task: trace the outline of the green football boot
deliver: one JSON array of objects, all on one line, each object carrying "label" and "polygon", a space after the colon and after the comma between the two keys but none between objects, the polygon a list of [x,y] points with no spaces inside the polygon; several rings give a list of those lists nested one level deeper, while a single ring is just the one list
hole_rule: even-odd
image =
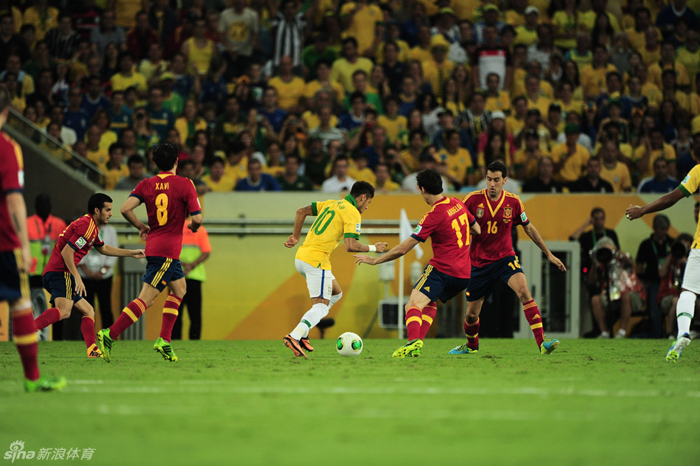
[{"label": "green football boot", "polygon": [[164,359],[171,362],[175,362],[179,361],[179,360],[172,348],[171,343],[166,341],[160,336],[155,343],[153,349],[162,355]]},{"label": "green football boot", "polygon": [[98,331],[97,336],[97,343],[100,351],[101,351],[103,359],[107,362],[111,362],[111,350],[115,342],[110,336],[110,332],[109,328]]},{"label": "green football boot", "polygon": [[419,339],[415,339],[410,341],[406,344],[397,349],[392,355],[393,358],[418,357],[420,357],[421,349],[423,345],[423,341]]},{"label": "green football boot", "polygon": [[60,391],[64,389],[67,384],[66,379],[63,377],[51,378],[42,376],[35,381],[25,380],[25,391],[28,392],[55,391]]}]

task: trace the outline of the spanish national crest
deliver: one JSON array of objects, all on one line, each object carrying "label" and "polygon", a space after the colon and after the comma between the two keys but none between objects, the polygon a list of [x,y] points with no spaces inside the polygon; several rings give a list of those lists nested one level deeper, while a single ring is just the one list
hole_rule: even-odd
[{"label": "spanish national crest", "polygon": [[508,223],[508,222],[512,221],[512,217],[513,211],[511,206],[508,206],[504,207],[503,219],[504,223]]},{"label": "spanish national crest", "polygon": [[482,218],[484,213],[484,209],[480,207],[476,209],[476,217],[478,218]]}]

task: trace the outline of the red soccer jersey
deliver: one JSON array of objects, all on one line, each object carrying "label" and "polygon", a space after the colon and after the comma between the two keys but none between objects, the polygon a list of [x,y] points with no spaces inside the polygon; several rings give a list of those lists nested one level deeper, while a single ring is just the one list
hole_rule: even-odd
[{"label": "red soccer jersey", "polygon": [[67,243],[75,252],[74,259],[76,266],[87,254],[93,246],[101,247],[105,243],[100,239],[98,227],[91,215],[86,214],[71,223],[60,235],[53,249],[47,265],[44,270],[44,274],[48,272],[70,272],[61,254]]},{"label": "red soccer jersey", "polygon": [[512,245],[511,232],[513,226],[518,224],[527,225],[529,221],[524,211],[524,206],[518,196],[504,190],[497,201],[492,201],[488,198],[487,189],[471,192],[463,201],[469,212],[473,214],[481,228],[481,235],[475,235],[470,252],[472,265],[476,267],[482,267],[506,257],[515,255]]},{"label": "red soccer jersey", "polygon": [[21,147],[11,138],[3,132],[0,132],[0,252],[12,251],[21,247],[20,241],[13,226],[14,222],[11,220],[7,204],[7,195],[16,192],[22,193],[24,185],[23,162]]},{"label": "red soccer jersey", "polygon": [[420,242],[424,242],[428,237],[432,237],[433,258],[428,262],[441,272],[457,278],[470,278],[471,265],[469,252],[470,246],[470,226],[474,224],[475,218],[466,209],[463,203],[457,199],[447,197],[434,204],[430,211],[425,214],[411,236]]},{"label": "red soccer jersey", "polygon": [[189,179],[166,172],[162,172],[157,175],[140,182],[130,195],[137,198],[146,205],[150,230],[146,244],[145,254],[149,257],[162,257],[174,259],[179,259],[182,248],[183,231],[182,227],[188,214],[193,215],[201,213],[201,209],[194,184]]}]

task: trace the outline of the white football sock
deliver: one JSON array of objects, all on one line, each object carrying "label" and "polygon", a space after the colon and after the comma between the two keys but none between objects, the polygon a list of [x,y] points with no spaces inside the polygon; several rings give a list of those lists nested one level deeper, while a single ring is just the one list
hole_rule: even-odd
[{"label": "white football sock", "polygon": [[317,325],[320,320],[328,314],[329,306],[323,303],[313,304],[311,309],[304,314],[300,323],[291,334],[292,337],[299,340],[308,334],[309,330]]},{"label": "white football sock", "polygon": [[691,322],[694,315],[695,307],[696,295],[689,291],[682,291],[677,304],[677,314],[678,332],[677,336],[680,337],[686,333],[689,333]]},{"label": "white football sock", "polygon": [[[330,302],[328,306],[328,311],[330,311],[331,307],[336,303],[342,298],[342,292],[336,295],[332,295]],[[310,328],[307,327],[304,334],[302,338],[308,338]]]}]

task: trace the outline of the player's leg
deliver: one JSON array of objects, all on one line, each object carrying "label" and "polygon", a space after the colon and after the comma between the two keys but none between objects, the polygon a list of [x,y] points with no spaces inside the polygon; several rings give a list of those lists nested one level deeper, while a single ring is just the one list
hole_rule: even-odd
[{"label": "player's leg", "polygon": [[467,310],[463,327],[467,340],[467,342],[449,351],[448,354],[469,354],[476,353],[479,348],[479,334],[480,324],[479,317],[483,304],[485,298],[491,286],[493,279],[492,273],[495,266],[494,263],[483,267],[472,267],[466,294],[467,304]]},{"label": "player's leg", "polygon": [[695,313],[695,304],[697,295],[700,294],[700,249],[691,249],[687,262],[680,294],[676,308],[677,324],[677,339],[667,353],[666,360],[670,362],[676,362],[680,356],[682,351],[690,344],[690,325]]},{"label": "player's leg", "polygon": [[308,332],[312,328],[316,326],[320,320],[328,314],[330,302],[333,292],[333,282],[335,278],[330,270],[325,270],[314,267],[296,258],[295,263],[298,272],[306,278],[308,292],[312,302],[312,306],[304,315],[295,329],[283,338],[283,343],[292,350],[297,357],[306,357],[306,355],[300,341]]},{"label": "player's leg", "polygon": [[430,301],[422,310],[422,315],[421,317],[422,321],[420,333],[420,339],[424,341],[436,316],[437,312],[437,303],[434,301]]},{"label": "player's leg", "polygon": [[[423,322],[422,317],[422,310],[434,299],[415,288],[412,291],[408,301],[404,307],[406,330],[408,342],[393,352],[392,357],[396,358],[417,357],[420,355],[423,342],[420,336]],[[431,290],[435,285],[433,280],[433,286],[427,285]],[[420,279],[416,286],[422,284]],[[435,271],[431,273],[435,276]]]},{"label": "player's leg", "polygon": [[519,267],[508,279],[507,283],[510,288],[513,289],[523,305],[523,311],[530,326],[541,354],[549,354],[558,348],[559,344],[559,340],[552,340],[550,341],[545,338],[541,315],[537,305],[530,293],[525,275]]},{"label": "player's leg", "polygon": [[[339,301],[342,297],[342,290],[339,284],[336,279],[333,279],[332,284],[332,293],[329,301],[328,308],[329,313],[333,305]],[[299,340],[301,345],[304,350],[309,352],[313,352],[314,350],[313,346],[312,346],[308,337],[310,328],[306,328],[304,336]]]},{"label": "player's leg", "polygon": [[179,309],[183,298],[187,292],[187,283],[183,275],[167,284],[170,292],[164,305],[160,335],[154,344],[154,350],[158,352],[164,359],[175,363],[179,360],[171,346],[172,332],[173,325],[179,314]]},{"label": "player's leg", "polygon": [[25,377],[25,389],[31,392],[35,391],[60,390],[65,386],[66,382],[64,378],[52,379],[40,376],[37,359],[38,351],[38,337],[34,321],[28,278],[27,274],[19,271],[22,259],[19,251],[0,252],[0,301],[8,301],[12,321],[13,339],[20,357]]},{"label": "player's leg", "polygon": [[95,336],[95,314],[94,309],[90,303],[85,299],[80,299],[74,303],[74,307],[83,315],[81,322],[81,330],[87,349],[87,358],[98,358],[102,356],[101,352],[97,346]]},{"label": "player's leg", "polygon": [[42,282],[44,289],[50,293],[53,307],[45,311],[35,319],[35,325],[38,331],[63,319],[67,319],[70,315],[73,305],[74,285],[71,273],[55,272],[47,272],[42,277]]}]

